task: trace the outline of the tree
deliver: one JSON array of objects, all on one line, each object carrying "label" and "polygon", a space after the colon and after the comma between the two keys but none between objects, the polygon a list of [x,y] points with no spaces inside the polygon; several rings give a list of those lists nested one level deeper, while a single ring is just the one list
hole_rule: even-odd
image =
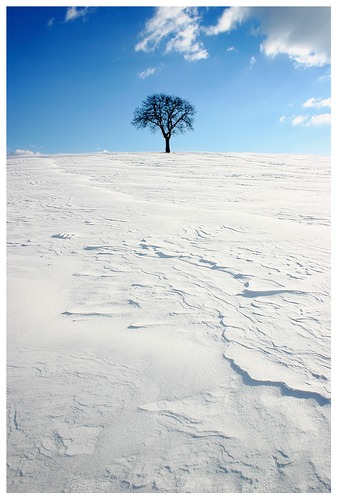
[{"label": "tree", "polygon": [[195,111],[194,106],[189,102],[179,97],[166,95],[162,93],[158,94],[153,94],[147,97],[142,103],[141,107],[135,109],[132,124],[138,128],[149,128],[153,134],[159,127],[165,140],[165,152],[170,154],[170,139],[173,134],[178,133],[185,133],[186,130],[193,130],[193,122]]}]

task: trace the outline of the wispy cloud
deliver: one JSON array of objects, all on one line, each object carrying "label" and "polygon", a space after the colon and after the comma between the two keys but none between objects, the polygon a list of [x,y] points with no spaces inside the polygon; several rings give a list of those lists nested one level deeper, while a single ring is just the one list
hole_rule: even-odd
[{"label": "wispy cloud", "polygon": [[72,21],[78,18],[83,18],[87,15],[89,11],[89,7],[68,7],[66,12],[65,21],[65,22]]},{"label": "wispy cloud", "polygon": [[249,69],[253,69],[252,68],[256,63],[256,59],[253,55],[250,59],[249,65]]},{"label": "wispy cloud", "polygon": [[194,61],[207,58],[208,54],[203,45],[198,39],[200,31],[200,26],[201,18],[199,17],[197,8],[167,7],[157,7],[154,15],[146,24],[145,30],[141,34],[141,39],[134,48],[137,51],[151,52],[163,45],[165,53],[176,52],[183,54],[184,58],[189,61]]},{"label": "wispy cloud", "polygon": [[[321,114],[301,114],[290,117],[284,115],[279,118],[280,123],[290,123],[295,127],[299,126],[308,127],[312,126],[331,125],[331,113],[323,113]],[[313,109],[311,110],[326,108],[331,108],[331,98],[315,98],[313,97],[308,99],[302,104],[302,108],[304,108],[308,110]]]},{"label": "wispy cloud", "polygon": [[331,123],[331,114],[329,113],[325,113],[323,114],[319,114],[310,116],[308,115],[299,115],[294,117],[291,121],[292,125],[295,126],[304,126],[308,127],[313,126],[330,125]]},{"label": "wispy cloud", "polygon": [[234,29],[244,21],[250,14],[250,8],[244,7],[238,7],[234,7],[226,8],[218,20],[217,24],[213,26],[205,27],[204,30],[207,35],[217,35],[221,33],[228,32]]},{"label": "wispy cloud", "polygon": [[315,108],[319,109],[325,107],[331,108],[331,98],[324,99],[316,98],[311,98],[307,100],[303,105],[304,108]]},{"label": "wispy cloud", "polygon": [[306,124],[306,126],[318,126],[331,124],[331,114],[329,113],[324,113],[326,114],[313,115]]},{"label": "wispy cloud", "polygon": [[139,72],[138,75],[139,78],[144,79],[154,74],[155,73],[157,68],[155,67],[149,67],[143,71]]},{"label": "wispy cloud", "polygon": [[19,156],[32,156],[39,155],[42,153],[38,152],[35,152],[30,150],[22,149],[17,149],[9,154]]},{"label": "wispy cloud", "polygon": [[298,115],[293,118],[291,122],[293,126],[298,126],[302,124],[307,120],[308,120],[308,116],[306,115]]}]

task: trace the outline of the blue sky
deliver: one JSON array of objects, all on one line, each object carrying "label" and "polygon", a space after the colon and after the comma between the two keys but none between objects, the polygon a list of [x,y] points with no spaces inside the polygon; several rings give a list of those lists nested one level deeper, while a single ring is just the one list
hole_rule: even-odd
[{"label": "blue sky", "polygon": [[171,151],[206,151],[319,154],[330,155],[331,118],[330,7],[185,7],[47,7],[7,7],[7,148],[8,152],[75,153],[102,151],[164,151],[164,141],[160,132],[153,134],[146,130],[136,130],[131,124],[133,112],[149,94],[160,92],[177,95],[190,101],[196,108],[194,131],[172,137]]}]

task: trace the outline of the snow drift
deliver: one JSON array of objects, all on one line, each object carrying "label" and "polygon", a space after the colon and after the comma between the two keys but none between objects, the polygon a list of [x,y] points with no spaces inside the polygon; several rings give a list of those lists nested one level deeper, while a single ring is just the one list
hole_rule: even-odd
[{"label": "snow drift", "polygon": [[8,162],[8,492],[330,492],[330,160],[325,157],[278,155],[202,153],[190,154],[108,153],[87,155],[12,156]]}]

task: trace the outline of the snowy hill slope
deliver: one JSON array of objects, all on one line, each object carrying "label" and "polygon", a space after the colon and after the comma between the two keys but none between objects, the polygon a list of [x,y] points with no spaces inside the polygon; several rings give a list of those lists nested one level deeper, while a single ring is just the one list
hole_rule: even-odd
[{"label": "snowy hill slope", "polygon": [[324,157],[245,154],[197,153],[191,154],[115,153],[110,154],[9,157],[7,170],[8,226],[8,492],[328,492],[330,487],[330,160]]}]

